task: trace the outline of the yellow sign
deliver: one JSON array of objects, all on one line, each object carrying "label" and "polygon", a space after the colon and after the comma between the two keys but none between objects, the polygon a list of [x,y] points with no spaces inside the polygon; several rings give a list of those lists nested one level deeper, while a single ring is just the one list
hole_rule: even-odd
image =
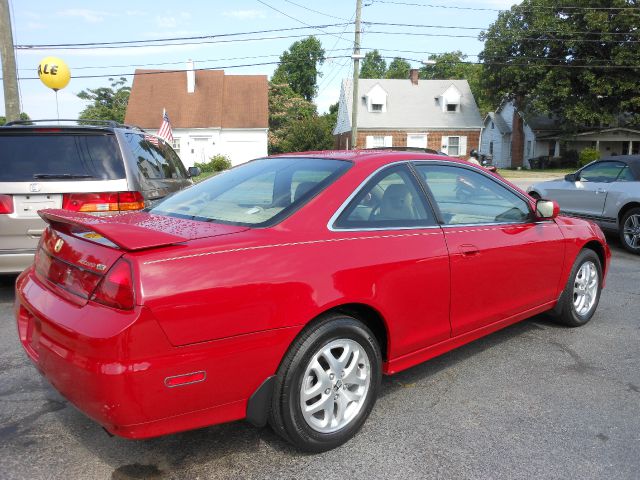
[{"label": "yellow sign", "polygon": [[69,68],[64,61],[56,57],[45,57],[40,63],[38,67],[38,74],[41,81],[48,87],[56,91],[67,86],[71,77]]}]

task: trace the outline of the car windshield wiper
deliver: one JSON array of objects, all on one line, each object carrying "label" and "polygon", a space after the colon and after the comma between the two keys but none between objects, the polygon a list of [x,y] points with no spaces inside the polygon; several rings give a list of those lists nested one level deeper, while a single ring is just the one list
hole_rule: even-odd
[{"label": "car windshield wiper", "polygon": [[84,178],[94,178],[93,175],[85,174],[73,174],[62,173],[58,174],[34,174],[33,177],[37,179],[63,179]]}]

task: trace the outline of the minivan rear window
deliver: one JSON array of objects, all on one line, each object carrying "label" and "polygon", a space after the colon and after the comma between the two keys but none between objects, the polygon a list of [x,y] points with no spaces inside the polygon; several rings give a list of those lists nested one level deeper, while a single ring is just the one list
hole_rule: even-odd
[{"label": "minivan rear window", "polygon": [[126,178],[123,160],[115,136],[111,134],[64,134],[35,132],[18,134],[0,134],[0,182],[15,181],[59,181],[67,179],[80,180],[110,180]]}]

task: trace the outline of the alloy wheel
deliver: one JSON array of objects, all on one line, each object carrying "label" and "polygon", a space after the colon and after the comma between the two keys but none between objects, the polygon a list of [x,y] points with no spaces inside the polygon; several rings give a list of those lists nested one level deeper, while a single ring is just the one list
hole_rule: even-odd
[{"label": "alloy wheel", "polygon": [[339,339],[330,342],[319,349],[312,357],[305,370],[300,391],[300,405],[305,422],[315,431],[323,433],[331,433],[341,430],[353,421],[366,402],[371,380],[371,366],[369,358],[364,348],[356,341],[349,339]]},{"label": "alloy wheel", "polygon": [[591,261],[585,261],[580,267],[575,277],[573,292],[573,303],[576,313],[581,316],[585,316],[589,313],[596,303],[599,284],[599,278],[598,271],[595,264]]},{"label": "alloy wheel", "polygon": [[635,249],[640,248],[640,214],[633,214],[628,217],[625,222],[623,228],[623,237],[625,242],[630,248]]}]

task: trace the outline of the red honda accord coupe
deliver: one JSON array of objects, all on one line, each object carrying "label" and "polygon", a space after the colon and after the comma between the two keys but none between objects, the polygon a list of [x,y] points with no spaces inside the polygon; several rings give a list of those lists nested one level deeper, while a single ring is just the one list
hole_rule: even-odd
[{"label": "red honda accord coupe", "polygon": [[145,438],[245,418],[259,427],[269,422],[275,431],[300,448],[316,452],[336,447],[352,437],[363,424],[374,406],[382,374],[393,374],[540,312],[551,311],[561,323],[575,327],[588,323],[596,310],[611,254],[601,231],[594,223],[560,216],[555,202],[535,200],[500,177],[471,164],[427,153],[371,152],[316,152],[259,159],[235,168],[167,198],[149,211],[105,217],[49,209],[40,213],[47,223],[34,264],[17,278],[15,312],[22,346],[42,374],[71,402],[113,434],[131,438]]}]

